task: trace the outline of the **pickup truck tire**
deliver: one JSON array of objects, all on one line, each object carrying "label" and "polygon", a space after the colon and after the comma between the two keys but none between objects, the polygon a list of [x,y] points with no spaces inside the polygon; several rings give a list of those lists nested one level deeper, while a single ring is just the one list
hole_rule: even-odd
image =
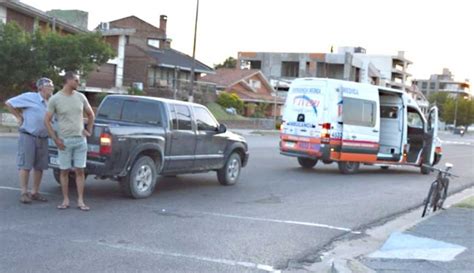
[{"label": "pickup truck tire", "polygon": [[223,185],[227,186],[236,184],[239,178],[241,171],[242,164],[242,160],[239,154],[234,152],[229,157],[226,163],[223,168],[217,171],[217,177],[220,184]]},{"label": "pickup truck tire", "polygon": [[340,161],[342,162],[338,162],[338,166],[341,173],[344,174],[354,174],[358,172],[360,165],[360,163],[358,162]]},{"label": "pickup truck tire", "polygon": [[[69,174],[69,186],[71,186],[75,187],[76,183],[75,184],[76,178],[75,173],[72,169]],[[60,178],[60,170],[58,169],[53,169],[53,175],[56,181],[59,185],[61,185]],[[86,180],[88,175],[86,173],[85,176],[85,180]]]},{"label": "pickup truck tire", "polygon": [[313,159],[301,157],[298,157],[298,162],[300,166],[306,169],[310,169],[314,167],[317,163],[318,161],[317,159]]},{"label": "pickup truck tire", "polygon": [[157,170],[156,164],[154,160],[147,156],[140,156],[134,163],[131,170],[128,175],[119,179],[119,183],[122,191],[125,196],[130,197],[136,199],[140,199],[149,197],[154,191],[157,179]]}]

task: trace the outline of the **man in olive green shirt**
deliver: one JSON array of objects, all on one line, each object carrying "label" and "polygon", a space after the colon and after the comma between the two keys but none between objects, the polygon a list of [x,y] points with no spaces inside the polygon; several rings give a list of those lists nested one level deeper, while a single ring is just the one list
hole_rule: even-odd
[{"label": "man in olive green shirt", "polygon": [[[83,198],[85,179],[84,168],[86,167],[87,153],[87,139],[91,134],[95,117],[91,107],[86,97],[82,93],[75,91],[79,85],[79,78],[77,74],[73,72],[67,72],[64,78],[64,88],[50,98],[45,119],[45,124],[51,137],[58,148],[58,155],[61,185],[64,199],[61,205],[56,208],[61,209],[65,209],[69,207],[69,201],[68,190],[69,180],[68,178],[70,169],[74,167],[76,176],[76,183],[78,194],[78,208],[87,212],[90,208],[84,202]],[[58,126],[58,135],[54,130],[51,123],[53,115],[56,117]],[[84,111],[88,116],[87,129],[84,129]]]}]

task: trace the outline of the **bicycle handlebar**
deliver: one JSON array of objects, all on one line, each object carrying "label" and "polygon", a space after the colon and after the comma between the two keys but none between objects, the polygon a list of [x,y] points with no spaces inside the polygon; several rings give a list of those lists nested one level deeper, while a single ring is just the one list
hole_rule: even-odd
[{"label": "bicycle handlebar", "polygon": [[440,173],[447,174],[445,175],[451,176],[457,178],[459,178],[459,176],[452,174],[454,173],[449,172],[450,168],[449,167],[445,170],[440,169],[426,164],[423,164],[422,166],[430,169],[434,171],[438,171]]}]

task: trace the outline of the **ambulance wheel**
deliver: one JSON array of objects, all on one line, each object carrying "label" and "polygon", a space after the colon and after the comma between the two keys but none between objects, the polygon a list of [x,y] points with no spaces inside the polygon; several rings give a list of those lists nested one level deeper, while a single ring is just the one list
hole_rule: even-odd
[{"label": "ambulance wheel", "polygon": [[338,166],[341,173],[344,174],[354,174],[358,172],[360,165],[360,163],[359,162],[355,162],[345,161],[343,162],[338,162]]},{"label": "ambulance wheel", "polygon": [[306,169],[310,169],[314,167],[317,163],[318,161],[317,159],[313,159],[301,157],[298,157],[298,162],[300,165],[302,167]]}]

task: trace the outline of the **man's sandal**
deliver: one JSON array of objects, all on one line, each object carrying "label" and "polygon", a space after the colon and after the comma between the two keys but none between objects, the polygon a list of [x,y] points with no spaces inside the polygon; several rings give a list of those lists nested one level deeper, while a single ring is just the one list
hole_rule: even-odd
[{"label": "man's sandal", "polygon": [[91,208],[85,205],[78,205],[77,208],[82,211],[89,211],[90,209]]},{"label": "man's sandal", "polygon": [[32,194],[31,197],[32,200],[43,202],[47,202],[48,200],[42,195],[38,193],[34,194]]},{"label": "man's sandal", "polygon": [[65,210],[65,209],[69,208],[69,205],[61,204],[62,205],[58,205],[57,208],[57,209],[61,210]]}]

